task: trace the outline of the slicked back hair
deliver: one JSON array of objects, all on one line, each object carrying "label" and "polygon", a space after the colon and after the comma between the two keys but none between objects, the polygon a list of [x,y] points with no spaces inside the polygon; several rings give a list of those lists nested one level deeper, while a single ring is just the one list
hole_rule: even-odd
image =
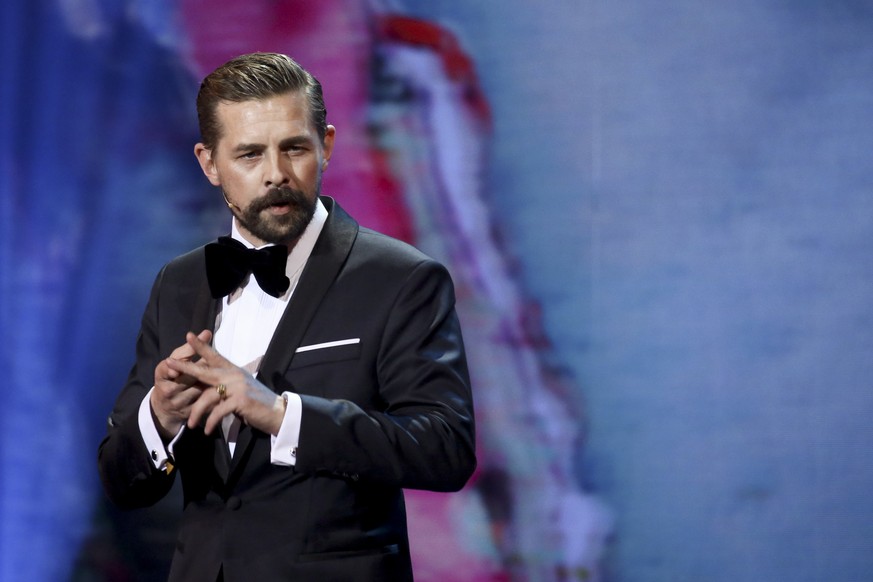
[{"label": "slicked back hair", "polygon": [[317,79],[287,55],[272,53],[250,53],[232,59],[211,73],[202,81],[197,98],[197,111],[202,143],[207,149],[214,150],[222,134],[222,128],[217,116],[217,108],[220,102],[236,103],[264,99],[299,91],[303,92],[307,99],[311,120],[323,144],[327,126],[326,113],[321,85]]}]

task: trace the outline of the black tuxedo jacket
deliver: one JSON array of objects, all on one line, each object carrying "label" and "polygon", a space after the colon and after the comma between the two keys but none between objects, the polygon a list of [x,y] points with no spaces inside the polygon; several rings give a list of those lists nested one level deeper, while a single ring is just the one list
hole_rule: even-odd
[{"label": "black tuxedo jacket", "polygon": [[[181,475],[185,507],[169,580],[214,582],[220,567],[227,582],[289,580],[395,581],[412,580],[402,488],[454,491],[463,486],[475,467],[472,398],[451,280],[445,268],[406,244],[361,227],[328,197],[322,199],[330,215],[263,359],[257,378],[276,392],[292,391],[301,395],[303,407],[299,447],[294,468],[270,464],[270,436],[246,426],[242,429],[232,460],[220,430],[207,437],[200,429],[186,429],[175,447],[175,468],[170,474],[156,470],[139,431],[136,412],[153,383],[156,364],[184,341],[186,332],[213,328],[219,302],[211,298],[206,280],[203,247],[169,262],[158,275],[143,317],[134,366],[109,418],[108,433],[99,447],[98,462],[103,485],[110,499],[121,507],[150,506],[168,492],[177,473]],[[359,338],[360,342],[319,348],[319,344]]]}]

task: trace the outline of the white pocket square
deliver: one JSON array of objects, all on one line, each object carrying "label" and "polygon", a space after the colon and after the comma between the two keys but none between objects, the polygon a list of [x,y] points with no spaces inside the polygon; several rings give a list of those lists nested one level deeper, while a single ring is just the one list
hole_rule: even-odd
[{"label": "white pocket square", "polygon": [[360,338],[351,338],[349,339],[339,340],[298,347],[295,351],[297,353],[316,350],[360,343]]}]

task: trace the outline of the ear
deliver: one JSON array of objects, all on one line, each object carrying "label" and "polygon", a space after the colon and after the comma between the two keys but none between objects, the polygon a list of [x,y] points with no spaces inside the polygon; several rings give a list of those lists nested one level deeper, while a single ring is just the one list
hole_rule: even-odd
[{"label": "ear", "polygon": [[325,132],[322,151],[322,163],[321,165],[322,171],[325,170],[331,157],[334,145],[336,133],[336,129],[333,125],[328,125]]},{"label": "ear", "polygon": [[211,150],[206,147],[203,143],[196,143],[194,150],[195,156],[196,156],[203,172],[212,185],[217,186],[221,185],[220,179]]}]

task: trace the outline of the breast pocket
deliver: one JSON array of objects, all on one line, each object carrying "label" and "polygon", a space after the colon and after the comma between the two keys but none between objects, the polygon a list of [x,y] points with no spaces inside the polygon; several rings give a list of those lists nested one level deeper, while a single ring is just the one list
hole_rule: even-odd
[{"label": "breast pocket", "polygon": [[301,346],[296,351],[292,360],[290,368],[295,369],[319,364],[336,362],[361,358],[361,343],[360,338],[347,339]]}]

